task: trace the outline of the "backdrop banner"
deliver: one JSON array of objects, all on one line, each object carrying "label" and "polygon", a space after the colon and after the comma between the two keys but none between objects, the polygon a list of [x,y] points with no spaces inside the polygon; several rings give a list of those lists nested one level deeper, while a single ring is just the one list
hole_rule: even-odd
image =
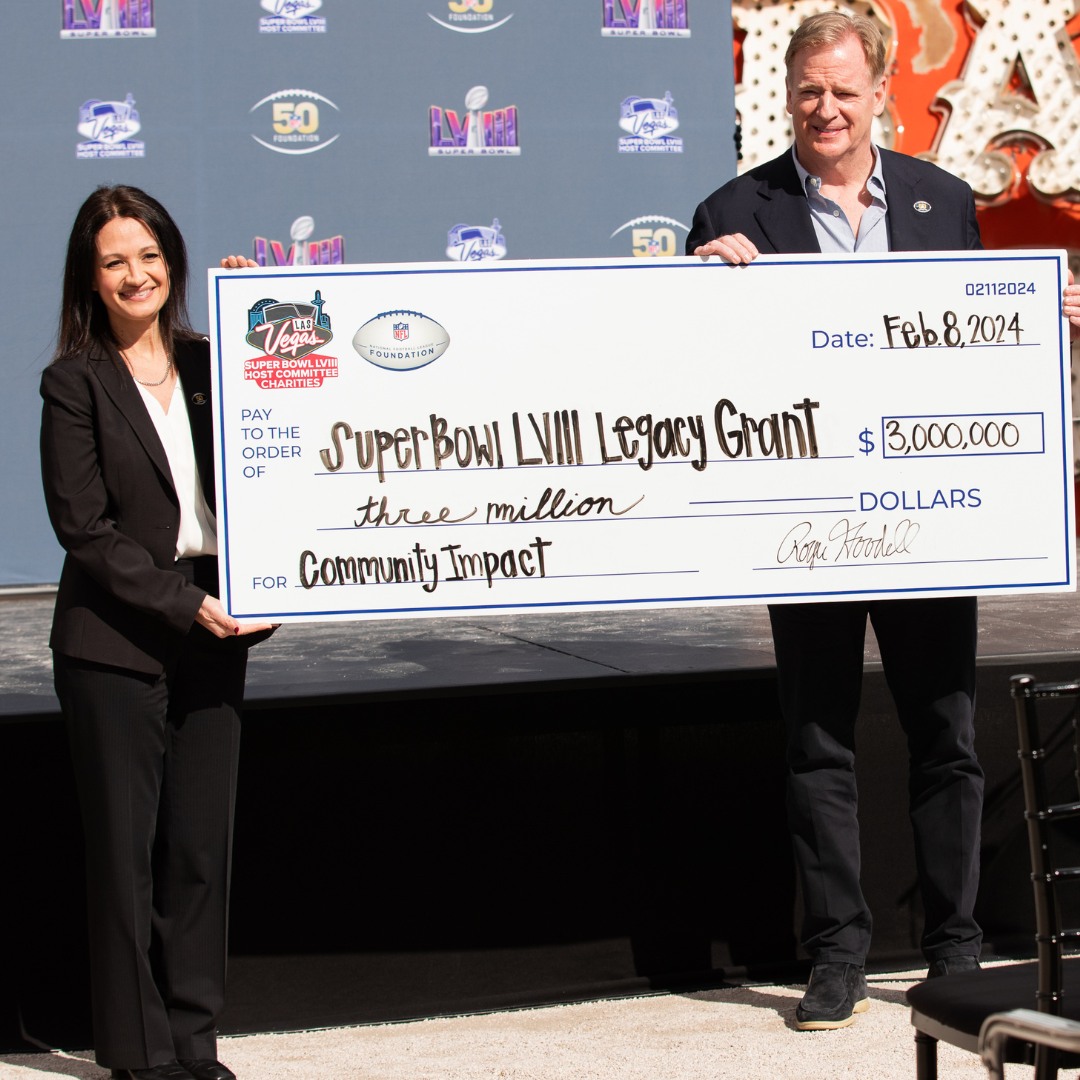
[{"label": "backdrop banner", "polygon": [[507,258],[668,257],[681,252],[696,203],[736,174],[733,26],[728,0],[194,0],[39,0],[5,6],[7,31],[0,39],[0,83],[9,99],[33,102],[0,115],[0,182],[8,208],[8,247],[27,257],[0,261],[0,331],[6,344],[0,426],[5,514],[0,524],[0,584],[57,581],[62,558],[45,514],[37,457],[39,373],[51,356],[59,311],[65,245],[77,208],[99,183],[131,183],[156,196],[174,216],[187,241],[194,273],[193,324],[207,329],[201,273],[228,254],[248,255],[267,267],[430,260],[470,264]]},{"label": "backdrop banner", "polygon": [[[560,610],[1072,590],[1073,499],[1068,335],[1059,310],[1065,252],[1018,251],[845,256],[765,256],[744,269],[693,259],[496,262],[474,267],[431,264],[210,271],[210,305],[216,388],[215,417],[223,600],[234,617],[277,621],[459,614],[471,610]],[[821,295],[845,297],[844,305],[821,305]]]}]

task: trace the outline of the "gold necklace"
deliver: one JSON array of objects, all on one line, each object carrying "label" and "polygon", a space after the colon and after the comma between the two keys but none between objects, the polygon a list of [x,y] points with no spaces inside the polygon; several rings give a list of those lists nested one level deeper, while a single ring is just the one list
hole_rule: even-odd
[{"label": "gold necklace", "polygon": [[165,371],[161,379],[155,382],[149,382],[138,379],[134,374],[134,365],[122,350],[120,350],[123,357],[128,364],[131,371],[132,377],[138,384],[150,388],[161,386],[167,379],[172,369],[171,358],[167,357]]}]

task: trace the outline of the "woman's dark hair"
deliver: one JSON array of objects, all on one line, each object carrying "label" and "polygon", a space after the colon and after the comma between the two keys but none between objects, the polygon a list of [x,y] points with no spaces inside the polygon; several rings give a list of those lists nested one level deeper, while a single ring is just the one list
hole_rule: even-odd
[{"label": "woman's dark hair", "polygon": [[70,235],[65,266],[62,303],[55,361],[71,357],[93,344],[116,344],[104,304],[93,286],[97,256],[96,238],[101,229],[114,218],[131,218],[140,221],[155,238],[169,273],[169,295],[158,316],[163,343],[170,357],[174,356],[173,343],[197,336],[189,325],[186,300],[188,265],[185,243],[173,219],[157,200],[135,186],[100,186],[83,204],[79,210]]}]

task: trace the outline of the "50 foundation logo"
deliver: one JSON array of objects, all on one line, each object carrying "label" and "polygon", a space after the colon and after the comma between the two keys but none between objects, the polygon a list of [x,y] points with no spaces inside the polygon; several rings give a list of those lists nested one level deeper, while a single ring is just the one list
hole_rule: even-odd
[{"label": "50 foundation logo", "polygon": [[431,106],[429,110],[430,156],[519,156],[521,151],[518,142],[518,113],[516,105],[485,112],[490,92],[483,86],[474,86],[465,96],[464,122],[460,121],[455,110]]},{"label": "50 foundation logo", "polygon": [[153,0],[63,0],[63,19],[60,34],[61,39],[88,38],[156,37]]},{"label": "50 foundation logo", "polygon": [[324,379],[338,376],[338,358],[316,352],[333,339],[329,315],[324,312],[324,301],[317,289],[311,302],[281,301],[269,298],[258,301],[249,311],[249,330],[245,339],[247,343],[260,350],[262,355],[244,361],[244,378],[258,383],[262,389],[320,388]]},{"label": "50 foundation logo", "polygon": [[256,142],[270,150],[287,155],[306,155],[325,149],[340,137],[340,132],[333,130],[337,122],[338,107],[327,98],[313,91],[300,89],[287,89],[268,95],[255,104],[250,111],[256,118],[257,130],[270,138],[264,138],[252,131],[251,136]]},{"label": "50 foundation logo", "polygon": [[77,144],[76,151],[78,159],[124,158],[145,158],[145,142],[131,138],[141,130],[139,113],[134,107],[134,97],[129,92],[123,102],[90,99],[80,107],[77,131],[86,140]]},{"label": "50 foundation logo", "polygon": [[322,5],[323,0],[260,0],[261,8],[270,14],[259,19],[259,32],[268,34],[297,33],[326,33],[326,18],[314,14]]},{"label": "50 foundation logo", "polygon": [[603,23],[601,34],[605,37],[650,37],[689,38],[691,34],[688,21],[687,0],[603,0]]},{"label": "50 foundation logo", "polygon": [[622,234],[626,234],[619,247],[625,247],[626,240],[630,240],[630,253],[636,257],[674,257],[682,254],[685,237],[681,237],[676,233],[676,229],[689,233],[689,227],[672,218],[658,215],[647,215],[630,220],[612,233],[609,239],[613,240]]},{"label": "50 foundation logo", "polygon": [[445,13],[445,20],[429,12],[429,18],[444,28],[461,33],[476,34],[488,32],[502,26],[513,17],[513,13],[498,18],[500,13],[493,10],[496,0],[448,0],[449,11]]},{"label": "50 foundation logo", "polygon": [[502,259],[507,253],[507,245],[501,230],[499,221],[496,217],[490,227],[461,224],[455,226],[448,231],[446,255],[450,260],[461,262],[477,262]]},{"label": "50 foundation logo", "polygon": [[315,227],[313,217],[305,215],[296,219],[290,227],[290,245],[287,256],[281,242],[255,236],[253,260],[260,266],[339,265],[344,263],[344,238],[340,235],[318,240],[311,240]]},{"label": "50 foundation logo", "polygon": [[618,152],[623,153],[683,153],[683,140],[670,134],[679,127],[678,113],[674,106],[671,93],[667,91],[663,99],[630,96],[622,102],[619,123],[619,127],[629,134],[618,139]]}]

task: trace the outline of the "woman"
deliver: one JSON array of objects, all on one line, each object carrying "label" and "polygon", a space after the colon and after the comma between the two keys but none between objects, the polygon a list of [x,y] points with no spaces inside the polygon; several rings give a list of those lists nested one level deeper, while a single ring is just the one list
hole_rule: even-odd
[{"label": "woman", "polygon": [[[41,461],[47,508],[65,557],[52,628],[55,686],[67,726],[83,818],[86,846],[94,1029],[97,1061],[118,1076],[153,1080],[231,1080],[233,1073],[216,1060],[216,1020],[223,1005],[229,868],[246,646],[273,632],[268,624],[238,625],[218,601],[209,344],[186,324],[187,258],[183,239],[164,207],[136,187],[98,188],[77,214],[68,247],[57,353],[42,375]],[[255,265],[231,256],[227,265]]]}]

